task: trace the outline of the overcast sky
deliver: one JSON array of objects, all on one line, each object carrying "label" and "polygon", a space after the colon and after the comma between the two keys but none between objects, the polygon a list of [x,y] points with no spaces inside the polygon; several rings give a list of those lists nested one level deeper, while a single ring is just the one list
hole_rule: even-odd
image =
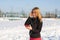
[{"label": "overcast sky", "polygon": [[0,0],[0,9],[4,11],[4,12],[9,11],[20,12],[22,9],[26,11],[26,12],[30,12],[32,8],[37,6],[38,7],[40,8],[41,12],[50,11],[54,11],[52,10],[56,9],[60,10],[60,0]]}]

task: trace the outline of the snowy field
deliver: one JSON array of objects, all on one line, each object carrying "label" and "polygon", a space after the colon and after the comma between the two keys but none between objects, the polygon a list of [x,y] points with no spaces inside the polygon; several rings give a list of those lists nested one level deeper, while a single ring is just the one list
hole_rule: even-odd
[{"label": "snowy field", "polygon": [[[10,21],[5,21],[7,20],[2,21],[1,19],[0,24],[0,40],[29,40],[29,30],[27,30],[24,26],[24,24],[26,20],[26,18],[21,18],[20,20]],[[43,27],[41,33],[42,39],[45,40],[60,40],[60,19],[48,18],[43,18]]]}]

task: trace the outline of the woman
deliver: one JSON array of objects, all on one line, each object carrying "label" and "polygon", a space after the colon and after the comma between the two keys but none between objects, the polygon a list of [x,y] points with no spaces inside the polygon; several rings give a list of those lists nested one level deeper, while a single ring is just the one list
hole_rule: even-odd
[{"label": "woman", "polygon": [[42,40],[41,37],[40,33],[42,28],[42,17],[40,13],[40,11],[38,7],[34,7],[36,8],[33,8],[31,12],[29,17],[28,18],[25,23],[25,27],[29,30],[30,30],[29,34],[30,36],[30,40]]}]

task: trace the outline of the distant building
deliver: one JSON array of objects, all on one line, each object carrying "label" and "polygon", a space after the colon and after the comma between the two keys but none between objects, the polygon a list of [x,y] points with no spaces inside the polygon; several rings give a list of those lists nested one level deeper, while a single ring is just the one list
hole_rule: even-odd
[{"label": "distant building", "polygon": [[27,17],[27,14],[23,13],[17,13],[7,12],[5,13],[0,13],[0,17],[23,17],[21,18]]},{"label": "distant building", "polygon": [[11,13],[5,12],[7,13],[1,13],[0,17],[20,17],[20,13]]},{"label": "distant building", "polygon": [[48,12],[45,14],[45,18],[56,18],[57,16],[57,14],[52,13]]},{"label": "distant building", "polygon": [[3,17],[3,14],[1,10],[0,11],[0,17]]}]

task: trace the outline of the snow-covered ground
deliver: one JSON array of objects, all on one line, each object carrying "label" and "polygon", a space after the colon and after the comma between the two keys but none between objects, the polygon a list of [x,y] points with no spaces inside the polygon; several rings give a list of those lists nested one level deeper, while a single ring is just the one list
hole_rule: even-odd
[{"label": "snow-covered ground", "polygon": [[[26,20],[26,18],[21,18],[21,20],[16,20],[18,21],[14,20],[16,21],[5,21],[7,20],[3,21],[0,21],[0,40],[29,40],[29,30],[27,30],[24,26],[24,24]],[[41,35],[43,40],[60,40],[60,19],[48,18],[43,18],[43,27],[41,33]],[[3,20],[3,19],[2,18],[2,20]]]}]

